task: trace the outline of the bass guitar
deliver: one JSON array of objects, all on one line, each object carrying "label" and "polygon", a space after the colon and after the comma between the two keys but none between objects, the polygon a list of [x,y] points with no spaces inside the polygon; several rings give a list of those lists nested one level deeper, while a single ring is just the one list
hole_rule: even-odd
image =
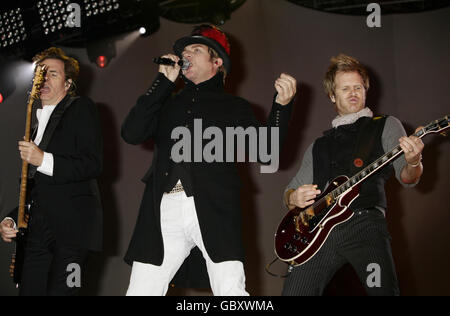
[{"label": "bass guitar", "polygon": [[[397,147],[386,153],[352,177],[340,176],[330,181],[322,194],[318,196],[314,204],[305,208],[295,208],[289,211],[282,220],[277,229],[275,236],[275,254],[280,260],[290,264],[292,266],[297,266],[303,264],[312,258],[320,249],[327,239],[330,233],[334,227],[349,220],[354,215],[353,211],[349,208],[352,202],[358,197],[361,184],[372,175],[392,161],[399,157],[403,152],[399,144]],[[414,134],[414,136],[421,138],[430,133],[440,133],[444,135],[445,131],[450,128],[450,120],[448,115],[431,123]]]},{"label": "bass guitar", "polygon": [[[15,239],[16,245],[15,253],[13,255],[10,267],[10,274],[17,288],[21,282],[24,259],[24,253],[27,236],[29,213],[30,206],[27,200],[28,168],[28,163],[23,160],[22,165],[21,180],[19,202],[17,224],[17,228],[18,232]],[[25,136],[24,140],[28,142],[30,141],[31,131],[31,120],[33,103],[40,97],[40,91],[45,81],[45,77],[47,69],[46,65],[36,65],[32,88],[28,100],[26,116]]]}]

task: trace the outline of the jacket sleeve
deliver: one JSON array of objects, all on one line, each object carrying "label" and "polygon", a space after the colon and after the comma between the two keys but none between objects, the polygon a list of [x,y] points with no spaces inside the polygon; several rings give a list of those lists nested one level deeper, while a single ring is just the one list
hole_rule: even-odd
[{"label": "jacket sleeve", "polygon": [[295,96],[291,101],[291,102],[284,106],[276,103],[276,96],[275,94],[273,101],[272,109],[269,115],[268,126],[275,127],[279,127],[279,139],[280,149],[282,148],[284,141],[287,137],[290,118],[292,113],[293,105],[295,101]]},{"label": "jacket sleeve", "polygon": [[[284,106],[276,103],[276,94],[272,104],[272,108],[267,121],[267,124],[263,124],[257,120],[249,103],[244,100],[242,104],[239,107],[238,122],[238,126],[242,126],[243,128],[247,128],[251,126],[258,128],[258,141],[259,147],[262,143],[263,139],[261,139],[262,135],[259,127],[267,127],[267,133],[264,134],[267,141],[266,149],[272,148],[276,148],[280,151],[288,132],[288,128],[293,106],[295,98],[288,104]],[[274,146],[272,143],[272,128],[278,128],[278,146]],[[258,160],[261,164],[266,164],[260,156]],[[262,152],[258,150],[259,153]]]},{"label": "jacket sleeve", "polygon": [[96,106],[89,98],[82,98],[71,106],[67,111],[71,111],[68,114],[73,132],[73,141],[73,148],[68,152],[52,152],[54,159],[54,165],[53,176],[48,178],[55,184],[63,184],[84,181],[97,178],[101,174],[102,168],[102,138],[98,111]]},{"label": "jacket sleeve", "polygon": [[121,129],[121,136],[127,143],[135,145],[146,141],[154,136],[157,130],[158,124],[158,114],[164,103],[175,88],[175,84],[164,76],[162,73],[159,73],[152,86],[145,95],[143,95],[138,99],[136,105],[131,110],[124,122]]}]

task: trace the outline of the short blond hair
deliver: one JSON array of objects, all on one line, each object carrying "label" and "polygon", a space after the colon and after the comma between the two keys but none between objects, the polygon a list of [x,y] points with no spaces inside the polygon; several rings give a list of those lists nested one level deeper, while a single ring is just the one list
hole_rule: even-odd
[{"label": "short blond hair", "polygon": [[363,80],[364,87],[366,91],[368,90],[370,85],[369,78],[366,68],[356,59],[350,56],[343,54],[339,54],[339,55],[330,59],[330,65],[323,81],[324,89],[327,96],[335,96],[335,78],[338,72],[356,72],[360,75]]}]

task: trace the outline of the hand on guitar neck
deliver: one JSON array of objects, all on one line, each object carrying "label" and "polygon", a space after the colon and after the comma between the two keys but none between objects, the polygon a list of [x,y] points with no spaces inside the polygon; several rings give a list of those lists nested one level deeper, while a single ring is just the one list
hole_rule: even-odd
[{"label": "hand on guitar neck", "polygon": [[18,144],[18,148],[20,152],[21,159],[26,162],[37,167],[41,166],[44,156],[44,152],[35,144],[32,141],[28,142],[24,140],[25,141],[19,141]]},{"label": "hand on guitar neck", "polygon": [[[422,152],[424,148],[424,144],[420,138],[414,135],[410,135],[412,136],[406,137],[406,136],[399,139],[399,144],[401,148],[404,152],[404,157],[406,161],[407,165],[403,169],[401,173],[401,181],[407,184],[414,183],[418,182],[423,172],[423,167],[421,162],[422,158]],[[416,128],[416,133],[423,129],[423,126]]]}]

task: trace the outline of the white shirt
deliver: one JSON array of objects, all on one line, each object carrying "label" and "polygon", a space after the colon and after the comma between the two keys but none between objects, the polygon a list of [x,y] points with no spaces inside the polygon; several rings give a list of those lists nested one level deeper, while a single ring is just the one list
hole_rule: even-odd
[{"label": "white shirt", "polygon": [[[38,109],[36,113],[37,118],[39,123],[38,125],[38,129],[36,137],[34,143],[38,146],[42,140],[45,130],[51,115],[53,111],[56,107],[56,105],[47,105],[42,107],[44,109]],[[53,176],[54,162],[53,155],[50,153],[44,152],[44,155],[42,163],[37,169],[37,171],[49,176]]]}]

